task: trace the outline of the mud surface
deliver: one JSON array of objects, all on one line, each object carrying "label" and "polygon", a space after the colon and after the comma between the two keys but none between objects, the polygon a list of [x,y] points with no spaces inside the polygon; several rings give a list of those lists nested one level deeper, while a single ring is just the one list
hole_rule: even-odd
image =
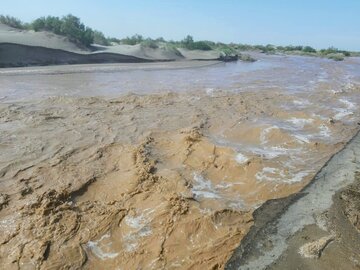
[{"label": "mud surface", "polygon": [[[282,86],[262,88],[269,83],[253,78],[248,87],[259,87],[259,91],[235,90],[240,81],[234,79],[228,89],[211,88],[182,92],[135,94],[123,94],[116,98],[102,97],[58,96],[50,97],[46,94],[27,101],[7,96],[0,105],[1,148],[0,163],[0,263],[8,269],[50,269],[54,268],[117,269],[222,269],[253,224],[253,211],[268,200],[285,197],[302,189],[333,154],[340,150],[356,132],[360,100],[359,87],[344,76],[331,78],[333,83],[318,81],[308,91],[290,91]],[[1,88],[15,87],[11,80],[23,80],[23,75],[2,75],[7,84]],[[341,67],[327,63],[323,68],[335,76],[338,71],[347,74]],[[230,73],[230,77],[241,76],[241,73]],[[266,77],[267,71],[263,70],[260,76]]]},{"label": "mud surface", "polygon": [[336,193],[334,197],[332,206],[322,214],[322,222],[319,226],[315,224],[307,226],[302,230],[294,235],[289,242],[289,246],[280,259],[271,265],[270,269],[288,269],[292,266],[296,265],[296,269],[353,269],[360,269],[360,256],[358,251],[360,250],[360,228],[359,224],[360,216],[360,180],[358,173],[354,180],[354,183]]}]

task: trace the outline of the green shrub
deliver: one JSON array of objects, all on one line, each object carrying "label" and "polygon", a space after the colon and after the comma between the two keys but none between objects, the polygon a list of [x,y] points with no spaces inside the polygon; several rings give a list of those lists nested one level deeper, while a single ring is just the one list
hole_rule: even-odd
[{"label": "green shrub", "polygon": [[228,46],[229,45],[222,44],[221,47],[216,48],[216,49],[221,51],[222,52],[227,56],[231,56],[238,55],[238,54],[237,50],[232,47]]},{"label": "green shrub", "polygon": [[158,42],[152,39],[148,38],[146,39],[145,40],[141,42],[141,46],[143,47],[147,47],[150,48],[155,49],[159,48]]},{"label": "green shrub", "polygon": [[212,47],[205,41],[196,41],[198,42],[194,42],[188,49],[195,50],[203,50],[207,51],[208,50],[212,50]]},{"label": "green shrub", "polygon": [[320,52],[322,55],[335,54],[340,52],[337,48],[333,47],[328,47],[330,48],[320,50]]},{"label": "green shrub", "polygon": [[260,50],[262,52],[266,52],[266,47],[262,45],[256,45],[253,47],[257,50]]},{"label": "green shrub", "polygon": [[72,41],[82,44],[86,46],[90,46],[94,41],[94,32],[91,28],[87,27],[81,22],[79,18],[70,14],[61,18],[50,16],[38,18],[31,23],[31,28],[36,31],[49,31],[61,35],[68,37]]},{"label": "green shrub", "polygon": [[136,34],[131,37],[127,37],[121,40],[122,45],[123,44],[130,45],[134,45],[139,44],[144,41],[144,39],[142,35]]},{"label": "green shrub", "polygon": [[59,17],[47,16],[49,17],[42,17],[37,19],[33,21],[31,25],[33,30],[38,31],[50,31],[56,34],[63,34],[62,30],[62,26],[63,22]]},{"label": "green shrub", "polygon": [[313,48],[309,46],[306,46],[302,48],[302,51],[308,53],[316,53],[317,51]]},{"label": "green shrub", "polygon": [[337,61],[343,61],[344,59],[344,54],[340,53],[330,53],[326,55],[327,58]]},{"label": "green shrub", "polygon": [[241,51],[249,51],[257,49],[254,47],[255,46],[244,44],[238,44],[234,46],[236,47],[235,48]]},{"label": "green shrub", "polygon": [[[347,51],[336,49],[338,48],[332,47],[328,47],[330,48],[320,50],[320,54],[327,57],[331,59],[337,60],[338,59],[336,58],[341,58],[340,56],[345,57],[351,56],[351,53]],[[334,59],[335,57],[336,59]],[[342,60],[344,59],[340,59]]]},{"label": "green shrub", "polygon": [[166,43],[163,48],[167,51],[171,52],[180,57],[184,57],[183,56],[179,50],[178,49],[176,44],[172,43]]},{"label": "green shrub", "polygon": [[95,30],[93,34],[94,38],[93,42],[96,44],[107,46],[111,45],[110,44],[110,41],[106,38],[102,32],[98,31]]},{"label": "green shrub", "polygon": [[158,37],[158,38],[154,40],[157,42],[166,42],[164,38],[162,37]]},{"label": "green shrub", "polygon": [[212,45],[215,43],[208,41],[194,41],[192,36],[188,35],[180,42],[181,46],[187,49],[192,50],[203,50],[207,51],[208,50],[212,50]]},{"label": "green shrub", "polygon": [[257,61],[257,60],[248,54],[241,54],[240,53],[239,58],[241,61],[249,62],[253,62]]},{"label": "green shrub", "polygon": [[2,23],[11,27],[19,29],[25,29],[26,27],[26,25],[20,20],[14,17],[10,16],[8,16],[0,15],[0,23]]},{"label": "green shrub", "polygon": [[286,51],[301,51],[303,50],[303,46],[296,46],[288,45],[290,46],[285,46],[284,49]]},{"label": "green shrub", "polygon": [[274,53],[276,50],[276,46],[269,44],[265,46],[263,45],[256,45],[253,47],[257,50],[259,50],[263,53]]},{"label": "green shrub", "polygon": [[111,37],[112,38],[108,38],[108,42],[111,43],[119,43],[117,44],[121,43],[121,40],[117,38]]}]

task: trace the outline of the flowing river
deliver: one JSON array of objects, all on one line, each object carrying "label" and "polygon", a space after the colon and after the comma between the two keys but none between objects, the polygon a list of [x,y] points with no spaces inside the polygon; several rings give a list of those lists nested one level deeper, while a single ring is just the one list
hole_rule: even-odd
[{"label": "flowing river", "polygon": [[284,197],[299,191],[313,178],[316,173],[358,130],[360,110],[360,58],[348,58],[342,62],[312,57],[257,54],[258,61],[251,63],[180,62],[172,63],[86,65],[0,69],[0,264],[15,268],[15,262],[29,269],[59,267],[67,263],[84,268],[131,269],[209,269],[222,268],[253,224],[252,212],[267,200]]}]

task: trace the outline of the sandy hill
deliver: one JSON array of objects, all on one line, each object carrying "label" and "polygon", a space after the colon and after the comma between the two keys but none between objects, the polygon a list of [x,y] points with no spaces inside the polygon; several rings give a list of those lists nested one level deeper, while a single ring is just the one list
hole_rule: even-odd
[{"label": "sandy hill", "polygon": [[48,32],[39,32],[31,31],[16,29],[0,23],[0,43],[11,43],[29,46],[36,46],[67,51],[78,53],[86,53],[89,51],[84,48],[81,48],[73,42],[69,41],[66,37],[58,35]]},{"label": "sandy hill", "polygon": [[34,65],[78,64],[95,63],[117,63],[140,62],[166,61],[185,60],[214,60],[219,59],[220,53],[216,51],[191,51],[184,49],[176,49],[163,44],[157,48],[152,48],[141,45],[124,45],[106,46],[94,45],[92,49],[86,48],[72,42],[66,37],[43,31],[39,32],[16,29],[0,23],[0,67],[12,67]]}]

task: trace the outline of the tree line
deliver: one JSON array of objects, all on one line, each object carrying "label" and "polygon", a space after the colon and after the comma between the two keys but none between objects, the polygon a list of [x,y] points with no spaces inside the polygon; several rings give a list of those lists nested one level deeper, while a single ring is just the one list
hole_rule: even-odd
[{"label": "tree line", "polygon": [[0,22],[7,25],[15,28],[27,30],[42,31],[47,31],[52,32],[56,34],[68,37],[73,42],[81,44],[85,46],[89,46],[94,43],[105,45],[110,45],[110,43],[101,31],[94,30],[87,26],[82,23],[78,17],[69,14],[60,18],[53,16],[41,17],[37,19],[30,23],[24,23],[15,17],[0,15]]}]

